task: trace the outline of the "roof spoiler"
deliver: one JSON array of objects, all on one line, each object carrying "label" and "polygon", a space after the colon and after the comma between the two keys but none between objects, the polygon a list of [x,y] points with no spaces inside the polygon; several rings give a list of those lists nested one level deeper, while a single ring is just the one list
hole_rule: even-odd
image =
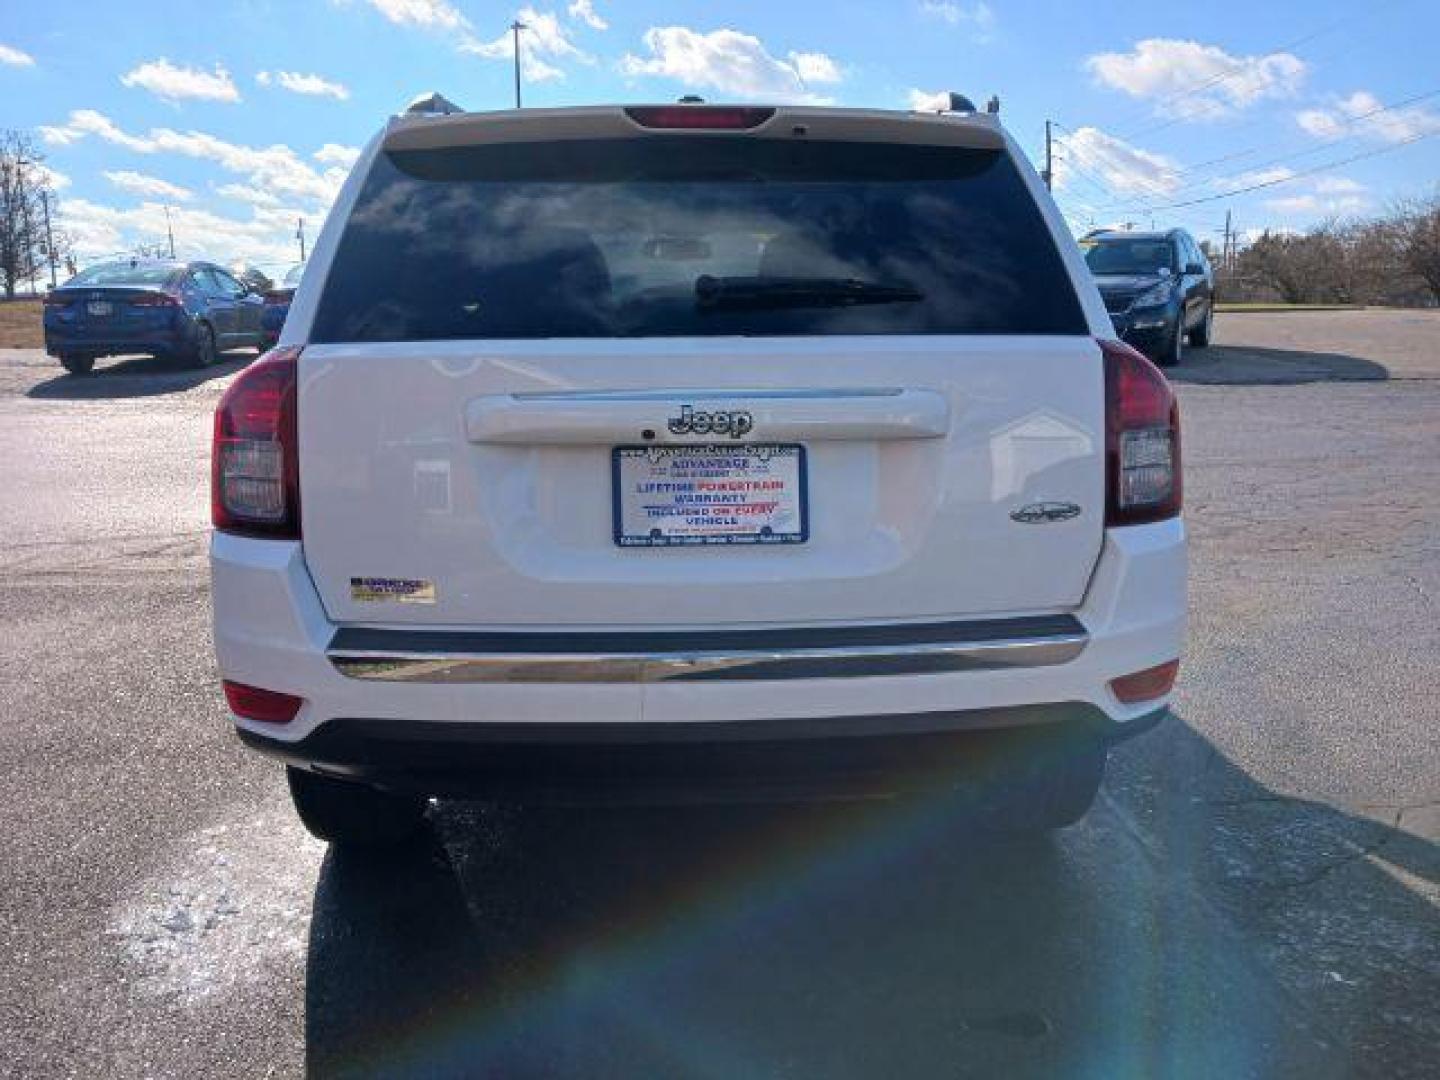
[{"label": "roof spoiler", "polygon": [[409,116],[421,116],[452,115],[461,113],[465,111],[439,93],[433,91],[415,97],[404,110],[402,115]]}]

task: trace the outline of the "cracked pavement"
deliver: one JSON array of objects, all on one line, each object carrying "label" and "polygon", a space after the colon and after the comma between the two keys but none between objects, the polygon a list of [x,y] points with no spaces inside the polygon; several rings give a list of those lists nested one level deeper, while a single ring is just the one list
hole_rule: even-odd
[{"label": "cracked pavement", "polygon": [[1083,823],[1044,843],[981,841],[943,799],[891,806],[579,813],[442,804],[431,847],[384,863],[337,856],[304,835],[289,810],[277,767],[241,751],[228,731],[210,656],[204,556],[209,411],[239,363],[199,375],[140,360],[106,365],[94,380],[67,380],[38,352],[0,351],[0,705],[0,1072],[29,1076],[429,1075],[578,1076],[1428,1076],[1440,1055],[1440,463],[1440,312],[1221,316],[1214,356],[1195,353],[1180,371],[1192,553],[1192,632],[1173,720],[1115,751],[1101,800]]}]

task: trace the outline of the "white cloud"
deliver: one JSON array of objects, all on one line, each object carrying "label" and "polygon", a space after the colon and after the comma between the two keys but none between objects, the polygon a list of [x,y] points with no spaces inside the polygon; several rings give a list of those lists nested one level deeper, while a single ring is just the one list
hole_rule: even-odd
[{"label": "white cloud", "polygon": [[950,91],[929,92],[913,88],[908,91],[909,108],[913,111],[922,112],[940,112],[947,111],[950,106]]},{"label": "white cloud", "polygon": [[326,143],[313,154],[314,159],[324,164],[333,165],[348,169],[353,166],[361,153],[360,148],[331,143]]},{"label": "white cloud", "polygon": [[94,135],[110,143],[144,154],[173,153],[214,162],[227,171],[245,176],[251,184],[287,197],[308,198],[327,205],[333,200],[347,172],[343,168],[330,168],[320,172],[308,164],[290,147],[279,143],[266,147],[253,147],[229,142],[200,131],[181,132],[166,128],[152,128],[146,136],[135,136],[122,130],[104,115],[94,110],[72,111],[66,126],[53,130],[63,133],[60,137],[72,142],[84,136]]},{"label": "white cloud", "polygon": [[43,163],[32,166],[38,174],[37,178],[40,182],[48,184],[52,192],[56,192],[71,185],[71,178]]},{"label": "white cloud", "polygon": [[608,29],[608,22],[595,11],[593,0],[575,0],[569,6],[567,10],[571,18],[583,23],[594,30],[602,31]]},{"label": "white cloud", "polygon": [[1130,53],[1105,53],[1086,58],[1085,68],[1101,83],[1135,98],[1154,102],[1155,111],[1164,116],[1194,120],[1214,119],[1251,105],[1263,98],[1289,96],[1297,91],[1307,71],[1304,61],[1287,52],[1238,57],[1216,47],[1189,40],[1155,38],[1139,41]]},{"label": "white cloud", "polygon": [[1258,169],[1215,180],[1215,187],[1225,191],[1232,191],[1258,185],[1272,185],[1289,179],[1295,175],[1294,170],[1284,166],[1274,166],[1266,168]]},{"label": "white cloud", "polygon": [[327,80],[318,75],[284,71],[259,71],[255,77],[258,84],[268,87],[274,85],[298,94],[310,96],[329,96],[341,101],[346,100],[351,96],[348,88],[340,83]]},{"label": "white cloud", "polygon": [[839,66],[823,53],[792,53],[786,61],[771,55],[757,37],[726,28],[705,33],[681,26],[649,28],[642,38],[651,55],[645,59],[628,53],[620,62],[620,71],[627,76],[656,76],[678,81],[688,89],[710,88],[742,96],[819,103],[827,100],[804,90],[805,72],[827,76],[813,81],[834,82],[840,78]]},{"label": "white cloud", "polygon": [[153,152],[155,146],[148,140],[128,135],[101,113],[89,109],[72,111],[66,125],[62,127],[41,126],[42,138],[55,145],[68,145],[88,135],[95,135],[110,143],[143,153]]},{"label": "white cloud", "polygon": [[213,72],[187,66],[173,64],[164,57],[138,66],[120,78],[124,86],[145,89],[163,100],[174,103],[184,99],[210,100],[234,103],[240,101],[240,94],[229,74],[223,67],[217,64]]},{"label": "white cloud", "polygon": [[189,201],[194,196],[190,190],[157,177],[132,171],[106,171],[102,174],[114,185],[133,194],[182,201]]},{"label": "white cloud", "polygon": [[1421,105],[1389,109],[1374,95],[1366,91],[1357,91],[1328,107],[1301,111],[1296,117],[1298,125],[1310,135],[1329,141],[1350,135],[1363,135],[1387,143],[1400,143],[1419,137],[1440,132],[1440,112]]},{"label": "white cloud", "polygon": [[78,141],[81,135],[67,128],[47,125],[39,125],[37,129],[43,141],[50,145],[59,146],[66,146]]},{"label": "white cloud", "polygon": [[969,26],[983,37],[988,36],[995,26],[995,17],[992,9],[982,0],[972,4],[959,3],[954,0],[922,0],[920,10],[923,15],[945,22],[952,26]]},{"label": "white cloud", "polygon": [[1313,216],[1317,215],[1332,216],[1357,212],[1369,206],[1368,200],[1359,195],[1346,195],[1330,198],[1326,198],[1314,193],[1303,194],[1266,200],[1263,206],[1275,213],[1291,216]]},{"label": "white cloud", "polygon": [[1073,183],[1077,169],[1096,177],[1110,190],[1120,195],[1167,196],[1180,187],[1180,166],[1169,157],[1135,147],[1094,127],[1086,126],[1057,139],[1059,151],[1055,165],[1055,187],[1063,191]]},{"label": "white cloud", "polygon": [[842,81],[843,75],[839,65],[828,55],[821,53],[791,51],[787,58],[804,84],[834,84]]},{"label": "white cloud", "polygon": [[271,207],[279,205],[280,201],[276,196],[267,191],[253,186],[236,183],[219,186],[215,192],[221,196],[257,206]]},{"label": "white cloud", "polygon": [[35,62],[32,56],[16,48],[2,44],[0,44],[0,64],[23,67],[33,66]]},{"label": "white cloud", "polygon": [[[182,257],[204,257],[226,263],[281,263],[293,261],[295,249],[293,235],[298,212],[290,209],[254,209],[249,219],[233,218],[194,208],[172,207],[170,213],[177,253]],[[74,237],[78,255],[83,259],[133,248],[142,243],[155,244],[166,237],[166,206],[160,202],[146,202],[138,206],[124,209],[73,197],[64,201],[57,216],[63,228]],[[306,228],[320,225],[312,215]]]},{"label": "white cloud", "polygon": [[1356,194],[1366,191],[1365,185],[1348,177],[1337,176],[1333,177],[1321,177],[1316,180],[1314,185],[1317,192],[1325,194]]},{"label": "white cloud", "polygon": [[[537,82],[564,78],[564,71],[550,61],[575,60],[588,63],[594,60],[573,43],[553,12],[542,13],[530,7],[522,7],[514,17],[527,28],[520,33],[521,70],[528,81]],[[515,44],[511,31],[507,31],[487,42],[470,36],[461,41],[460,50],[489,59],[512,61]]]},{"label": "white cloud", "polygon": [[369,0],[372,7],[394,24],[432,29],[456,30],[466,27],[470,24],[457,9],[443,0]]}]

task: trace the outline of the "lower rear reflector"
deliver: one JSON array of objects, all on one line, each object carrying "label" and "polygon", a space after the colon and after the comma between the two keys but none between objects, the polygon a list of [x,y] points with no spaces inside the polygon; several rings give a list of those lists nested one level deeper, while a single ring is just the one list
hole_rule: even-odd
[{"label": "lower rear reflector", "polygon": [[259,722],[283,724],[293,720],[304,701],[300,697],[225,680],[222,686],[231,711],[241,718]]},{"label": "lower rear reflector", "polygon": [[1120,702],[1127,704],[1135,704],[1160,698],[1171,690],[1177,677],[1180,661],[1176,659],[1110,681],[1110,688]]}]

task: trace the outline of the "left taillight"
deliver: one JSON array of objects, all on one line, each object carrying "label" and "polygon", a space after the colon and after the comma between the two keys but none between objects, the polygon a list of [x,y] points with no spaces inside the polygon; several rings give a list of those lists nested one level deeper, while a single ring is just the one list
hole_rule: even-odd
[{"label": "left taillight", "polygon": [[1099,341],[1103,356],[1106,400],[1107,526],[1142,524],[1173,518],[1181,514],[1183,493],[1179,411],[1177,399],[1166,377],[1138,351],[1119,341]]},{"label": "left taillight", "polygon": [[212,452],[212,523],[223,532],[283,539],[299,539],[301,534],[297,432],[297,390],[300,347],[292,346],[273,349],[239,375],[220,400],[215,413]]}]

